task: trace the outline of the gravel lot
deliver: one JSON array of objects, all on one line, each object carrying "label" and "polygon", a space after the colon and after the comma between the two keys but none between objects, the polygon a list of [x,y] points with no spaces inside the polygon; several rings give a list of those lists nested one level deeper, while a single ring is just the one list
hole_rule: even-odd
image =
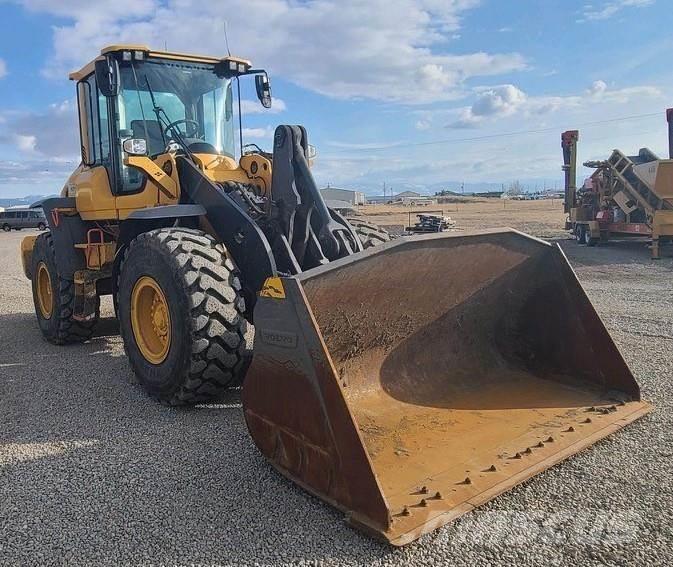
[{"label": "gravel lot", "polygon": [[[640,383],[644,396],[656,405],[655,412],[572,459],[525,483],[471,514],[405,548],[396,550],[368,539],[344,524],[341,514],[287,482],[267,464],[248,437],[237,391],[220,404],[188,410],[165,408],[147,399],[131,375],[113,319],[106,319],[97,337],[88,345],[58,348],[43,341],[36,325],[28,282],[21,272],[17,246],[25,232],[0,235],[0,563],[4,565],[85,565],[374,564],[539,565],[644,564],[673,565],[673,291],[671,258],[653,263],[642,243],[616,243],[590,250],[562,240],[565,250]],[[111,302],[105,301],[103,315],[111,318]]]}]

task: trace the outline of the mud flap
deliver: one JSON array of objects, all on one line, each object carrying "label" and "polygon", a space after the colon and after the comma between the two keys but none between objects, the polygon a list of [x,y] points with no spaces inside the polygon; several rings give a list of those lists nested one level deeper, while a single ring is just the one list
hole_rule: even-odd
[{"label": "mud flap", "polygon": [[559,248],[512,230],[465,235],[443,234],[396,240],[290,278],[270,278],[255,307],[255,354],[242,391],[247,425],[257,446],[276,468],[306,489],[345,511],[353,524],[396,545],[407,544],[617,430],[650,410],[632,375]]}]

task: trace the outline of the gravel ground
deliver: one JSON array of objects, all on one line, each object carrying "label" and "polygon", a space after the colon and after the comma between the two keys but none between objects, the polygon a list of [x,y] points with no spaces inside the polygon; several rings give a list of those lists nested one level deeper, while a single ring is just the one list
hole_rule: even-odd
[{"label": "gravel ground", "polygon": [[[43,341],[35,322],[29,284],[21,273],[17,250],[22,233],[0,234],[0,563],[4,565],[106,565],[353,564],[365,565],[420,564],[492,565],[517,563],[522,565],[673,564],[673,395],[671,386],[673,362],[673,297],[670,258],[654,263],[641,243],[623,243],[587,250],[568,240],[561,243],[641,385],[645,397],[656,404],[656,411],[618,434],[516,488],[473,513],[403,549],[394,549],[370,540],[346,525],[339,513],[292,485],[267,465],[247,435],[237,391],[220,404],[188,410],[165,408],[147,399],[133,379],[113,319],[106,319],[98,336],[88,345],[58,348]],[[105,301],[103,315],[111,318],[111,304]]]}]

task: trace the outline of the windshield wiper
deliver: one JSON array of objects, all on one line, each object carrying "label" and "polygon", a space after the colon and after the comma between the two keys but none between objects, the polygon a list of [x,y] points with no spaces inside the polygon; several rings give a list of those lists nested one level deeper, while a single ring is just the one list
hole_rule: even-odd
[{"label": "windshield wiper", "polygon": [[[154,112],[161,127],[162,125],[161,133],[164,144],[167,145],[164,134],[165,130],[169,129],[173,137],[183,149],[193,162],[196,163],[195,157],[193,153],[188,147],[186,142],[180,133],[177,127],[173,125],[169,117],[163,108],[157,105],[155,97],[148,78],[145,76],[146,85],[152,102]],[[163,112],[163,120],[161,115]]]}]

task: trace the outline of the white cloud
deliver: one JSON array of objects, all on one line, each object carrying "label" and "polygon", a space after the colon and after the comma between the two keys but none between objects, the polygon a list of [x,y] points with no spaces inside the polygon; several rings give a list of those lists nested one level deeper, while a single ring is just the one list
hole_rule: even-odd
[{"label": "white cloud", "polygon": [[659,88],[652,86],[641,86],[629,87],[618,89],[610,89],[608,85],[603,80],[598,80],[593,82],[591,86],[586,92],[594,101],[610,102],[614,102],[622,104],[627,103],[639,97],[653,98],[663,96]]},{"label": "white cloud", "polygon": [[588,21],[605,20],[614,16],[625,8],[635,7],[640,8],[652,5],[655,0],[612,0],[597,7],[591,4],[585,5],[582,14],[582,19],[578,20],[579,22]]},{"label": "white cloud", "polygon": [[142,41],[161,49],[165,41],[170,49],[192,52],[223,53],[222,22],[227,17],[229,41],[233,51],[303,87],[336,98],[362,98],[411,103],[452,100],[462,93],[464,80],[474,77],[492,76],[523,69],[527,66],[522,56],[516,53],[446,53],[447,42],[460,28],[461,15],[478,4],[479,0],[376,0],[344,3],[337,0],[316,0],[308,2],[289,0],[233,0],[205,3],[195,0],[140,0],[105,0],[94,3],[83,0],[22,0],[30,9],[52,13],[72,22],[54,28],[52,57],[45,67],[49,75],[59,76],[96,55],[99,47],[109,43]]},{"label": "white cloud", "polygon": [[17,148],[22,151],[29,152],[35,151],[37,140],[36,136],[32,135],[26,135],[16,134],[14,136]]},{"label": "white cloud", "polygon": [[269,109],[264,108],[258,100],[241,99],[241,110],[243,115],[258,114],[262,114],[267,113],[272,114],[284,112],[287,108],[286,104],[282,99],[274,97],[272,101],[272,107]]},{"label": "white cloud", "polygon": [[480,91],[472,106],[464,110],[459,120],[453,123],[452,127],[459,128],[471,127],[486,119],[493,117],[497,117],[508,116],[514,113],[525,104],[527,97],[523,91],[511,84],[506,84]]},{"label": "white cloud", "polygon": [[3,133],[0,137],[0,144],[8,145],[21,152],[30,153],[35,152],[42,156],[61,159],[65,158],[72,159],[79,155],[79,137],[76,108],[76,103],[73,98],[56,104],[49,105],[46,110],[38,112],[18,112],[8,113],[4,115]]},{"label": "white cloud", "polygon": [[22,159],[20,160],[0,160],[0,192],[3,185],[9,185],[20,184],[34,187],[33,191],[37,193],[44,191],[57,192],[62,184],[77,166],[78,160],[36,159]]},{"label": "white cloud", "polygon": [[7,74],[7,66],[5,61],[1,58],[0,59],[0,79],[6,76]]},{"label": "white cloud", "polygon": [[250,138],[255,139],[272,139],[274,134],[274,129],[269,126],[262,128],[243,128],[242,132],[243,134],[244,141]]},{"label": "white cloud", "polygon": [[589,94],[597,96],[602,95],[607,89],[607,85],[603,80],[594,81],[588,91]]},{"label": "white cloud", "polygon": [[459,109],[458,119],[448,124],[448,128],[472,128],[488,122],[517,114],[529,116],[548,114],[563,108],[587,109],[595,105],[615,104],[622,105],[643,99],[654,99],[662,97],[662,92],[655,86],[640,86],[612,89],[603,80],[597,80],[580,95],[552,96],[529,96],[519,88],[511,84],[485,88],[476,88],[476,101],[469,107]]},{"label": "white cloud", "polygon": [[403,147],[405,143],[401,141],[371,142],[359,143],[330,140],[327,144],[333,147],[345,150],[360,150],[379,149],[383,147],[390,148]]}]

